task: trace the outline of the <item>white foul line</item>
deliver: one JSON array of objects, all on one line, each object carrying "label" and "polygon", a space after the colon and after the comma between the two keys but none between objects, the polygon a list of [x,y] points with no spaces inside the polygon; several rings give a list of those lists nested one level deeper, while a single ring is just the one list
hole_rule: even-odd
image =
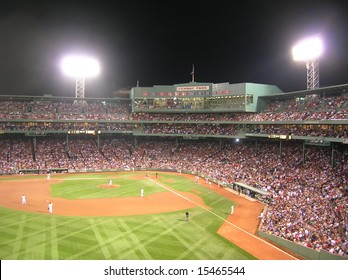
[{"label": "white foul line", "polygon": [[214,215],[225,222],[241,231],[250,236],[272,247],[297,260],[299,260],[298,259],[284,251],[277,247],[254,235],[237,226],[226,220],[222,217],[220,216],[208,209],[203,207],[197,203],[182,195],[169,188],[162,184],[153,180],[154,179],[148,178],[150,180],[154,183],[162,187],[180,197],[192,203],[205,210]]}]

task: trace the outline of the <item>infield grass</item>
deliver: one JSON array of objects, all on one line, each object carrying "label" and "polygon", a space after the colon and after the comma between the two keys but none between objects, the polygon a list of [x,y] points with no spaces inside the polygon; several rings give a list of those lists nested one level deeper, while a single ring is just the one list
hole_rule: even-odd
[{"label": "infield grass", "polygon": [[[146,184],[146,193],[148,194],[167,190],[160,186],[162,184],[178,191],[192,192],[202,197],[209,210],[199,207],[190,209],[190,221],[186,223],[183,211],[177,211],[168,213],[117,217],[71,217],[24,212],[0,207],[0,259],[67,260],[196,260],[246,260],[255,258],[216,233],[229,213],[231,201],[193,182],[186,177],[174,174],[160,174],[159,180],[160,184],[144,179],[134,179],[134,173],[121,173],[114,177],[115,174],[82,174],[59,176],[62,181],[51,186],[51,195],[55,197],[63,197],[67,199],[89,199],[105,197],[117,197],[138,196],[140,188]],[[106,184],[111,177],[114,184],[118,184],[119,188],[103,189],[95,186]]]}]

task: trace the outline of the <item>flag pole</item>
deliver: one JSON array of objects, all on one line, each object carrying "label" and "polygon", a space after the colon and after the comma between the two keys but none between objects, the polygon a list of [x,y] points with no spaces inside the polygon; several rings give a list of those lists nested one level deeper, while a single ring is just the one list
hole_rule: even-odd
[{"label": "flag pole", "polygon": [[192,66],[192,73],[191,71],[192,81],[190,82],[194,82],[194,63]]}]

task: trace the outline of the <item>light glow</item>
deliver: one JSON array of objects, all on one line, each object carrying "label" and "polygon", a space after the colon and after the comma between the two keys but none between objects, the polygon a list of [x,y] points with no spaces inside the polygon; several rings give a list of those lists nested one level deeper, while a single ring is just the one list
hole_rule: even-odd
[{"label": "light glow", "polygon": [[292,52],[293,58],[296,61],[310,61],[318,59],[321,55],[323,51],[323,43],[321,38],[319,37],[310,37],[299,42],[292,48]]},{"label": "light glow", "polygon": [[72,55],[64,58],[63,59],[61,63],[61,66],[63,73],[69,76],[78,77],[89,77],[98,75],[100,71],[100,67],[99,63],[96,59],[86,56],[82,56]]}]

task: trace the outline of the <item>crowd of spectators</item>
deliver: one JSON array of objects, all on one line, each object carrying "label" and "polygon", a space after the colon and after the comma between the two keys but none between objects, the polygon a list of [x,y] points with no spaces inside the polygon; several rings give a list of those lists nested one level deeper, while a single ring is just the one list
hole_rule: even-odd
[{"label": "crowd of spectators", "polygon": [[346,96],[319,97],[315,95],[306,97],[272,101],[263,112],[259,113],[182,113],[178,114],[162,113],[131,113],[131,100],[124,100],[116,102],[94,101],[83,103],[82,107],[80,103],[47,100],[47,101],[38,100],[30,101],[10,101],[0,100],[0,106],[2,109],[0,113],[0,119],[20,119],[43,120],[107,120],[120,121],[124,120],[169,121],[273,121],[306,120],[324,120],[347,119],[348,109],[348,100]]},{"label": "crowd of spectators", "polygon": [[132,132],[135,127],[134,124],[126,123],[100,122],[37,122],[27,121],[25,122],[0,122],[0,130],[11,131],[19,131],[28,132],[26,131],[37,132],[62,131],[67,133],[72,130],[77,131],[85,131],[89,130],[98,131],[111,131],[128,132]]},{"label": "crowd of spectators", "polygon": [[334,125],[325,126],[324,128],[319,125],[311,125],[311,128],[308,128],[308,126],[295,125],[279,126],[270,125],[270,126],[259,128],[251,128],[246,130],[247,133],[260,134],[266,134],[289,135],[297,136],[318,137],[341,138],[348,138],[348,130],[340,128],[336,130]]},{"label": "crowd of spectators", "polygon": [[0,106],[2,109],[0,113],[0,119],[19,119],[42,120],[101,120],[99,119],[108,120],[127,120],[131,117],[130,110],[130,100],[115,102],[99,102],[79,103],[56,101],[42,101],[38,100],[32,101],[8,101],[0,100]]},{"label": "crowd of spectators", "polygon": [[[130,113],[130,101],[105,102],[97,101],[82,104],[64,101],[43,101],[39,100],[29,101],[0,101],[1,110],[0,115],[0,130],[9,131],[26,131],[43,132],[52,131],[87,130],[115,132],[131,132],[136,131],[148,134],[188,134],[211,135],[229,135],[233,136],[239,133],[268,134],[279,134],[297,136],[347,138],[347,126],[313,124],[311,126],[299,124],[293,125],[286,124],[270,125],[258,124],[262,121],[278,121],[301,120],[305,121],[312,120],[340,120],[348,118],[348,102],[345,96],[322,97],[314,96],[310,96],[302,98],[293,98],[281,101],[277,100],[269,103],[265,111],[260,113],[182,113],[178,114],[162,113]],[[246,124],[231,124],[222,122],[249,122]]]},{"label": "crowd of spectators", "polygon": [[146,134],[184,134],[207,135],[227,135],[231,136],[238,135],[238,133],[265,134],[289,135],[296,136],[319,137],[342,138],[348,138],[347,125],[343,126],[338,126],[333,124],[327,125],[311,125],[311,126],[299,124],[289,125],[276,125],[270,124],[266,125],[252,124],[246,125],[215,123],[144,123],[146,124],[119,122],[36,122],[26,121],[24,122],[0,122],[0,130],[8,131],[37,132],[45,132],[58,131],[62,132],[77,131],[114,132],[127,133],[131,133],[136,130]]},{"label": "crowd of spectators", "polygon": [[133,119],[136,120],[160,121],[158,120],[173,121],[252,121],[293,121],[316,120],[324,120],[347,119],[348,111],[348,98],[344,96],[321,97],[315,96],[310,96],[303,98],[292,98],[288,100],[276,100],[271,102],[263,112],[257,114],[253,113],[212,113],[208,114],[198,113],[173,114],[147,113],[137,113],[133,114]]},{"label": "crowd of spectators", "polygon": [[238,125],[220,124],[166,124],[160,123],[162,124],[148,124],[144,125],[143,132],[149,134],[187,134],[208,135],[238,135]]}]

